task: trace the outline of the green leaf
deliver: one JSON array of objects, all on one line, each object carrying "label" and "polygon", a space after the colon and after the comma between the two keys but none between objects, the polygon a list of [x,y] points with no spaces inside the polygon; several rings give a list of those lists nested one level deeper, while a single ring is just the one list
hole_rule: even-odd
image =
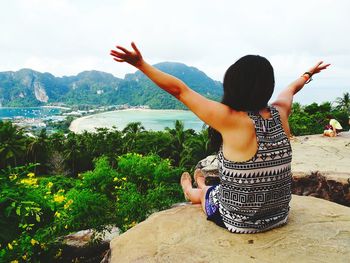
[{"label": "green leaf", "polygon": [[21,206],[18,206],[16,209],[16,213],[19,217],[21,214]]},{"label": "green leaf", "polygon": [[36,221],[39,222],[40,222],[40,217],[37,213],[36,215]]}]

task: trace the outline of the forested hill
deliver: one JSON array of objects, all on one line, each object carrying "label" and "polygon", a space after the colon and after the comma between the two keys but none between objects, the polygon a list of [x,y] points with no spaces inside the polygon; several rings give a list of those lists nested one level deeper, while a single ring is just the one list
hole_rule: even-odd
[{"label": "forested hill", "polygon": [[[162,90],[158,88],[139,71],[133,74],[127,74],[123,80],[108,73],[97,71],[84,71],[75,76],[56,77],[49,73],[42,73],[29,69],[22,69],[15,72],[10,71],[4,72],[0,72],[0,106],[36,106],[45,105],[53,103],[62,103],[68,105],[86,104],[105,105],[128,104],[132,106],[137,105],[148,105],[152,108],[177,109],[184,108],[184,106],[171,96]],[[222,84],[209,78],[205,73],[193,67],[190,67],[184,64],[171,62],[165,62],[154,65],[158,68],[181,79],[193,89],[211,99],[220,100],[222,93]]]}]

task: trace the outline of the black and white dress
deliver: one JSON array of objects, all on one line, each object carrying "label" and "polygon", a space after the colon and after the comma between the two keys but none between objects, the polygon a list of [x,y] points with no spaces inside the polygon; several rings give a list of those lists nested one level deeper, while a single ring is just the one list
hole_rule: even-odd
[{"label": "black and white dress", "polygon": [[217,205],[224,224],[229,231],[239,233],[255,233],[265,231],[276,227],[286,223],[289,211],[289,203],[291,199],[291,166],[292,152],[290,143],[283,129],[278,111],[270,105],[271,119],[263,119],[258,113],[252,112],[247,112],[255,125],[258,147],[257,153],[249,160],[244,162],[235,162],[225,159],[221,148],[218,153],[220,182],[221,183],[210,192],[209,197],[210,202]]}]

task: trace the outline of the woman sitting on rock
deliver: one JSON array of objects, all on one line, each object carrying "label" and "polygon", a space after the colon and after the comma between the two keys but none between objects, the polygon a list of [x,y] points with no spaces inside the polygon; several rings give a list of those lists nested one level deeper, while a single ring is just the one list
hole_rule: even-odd
[{"label": "woman sitting on rock", "polygon": [[146,62],[134,43],[131,43],[133,51],[119,46],[110,52],[116,62],[126,62],[134,66],[145,74],[156,84],[179,100],[215,131],[211,139],[218,141],[220,146],[218,152],[220,184],[215,186],[209,187],[205,185],[203,177],[199,177],[197,182],[198,188],[193,188],[191,178],[188,173],[184,173],[181,178],[181,183],[185,196],[194,204],[201,203],[208,219],[232,232],[241,233],[254,233],[268,230],[287,223],[291,195],[291,163],[292,153],[289,138],[290,132],[288,121],[294,95],[310,80],[311,76],[327,68],[329,64],[318,63],[307,72],[303,74],[278,95],[276,101],[268,105],[274,89],[274,75],[272,66],[266,58],[255,55],[246,55],[229,67],[225,74],[223,83],[224,91],[222,102],[212,101],[192,90],[180,80],[153,67]]}]

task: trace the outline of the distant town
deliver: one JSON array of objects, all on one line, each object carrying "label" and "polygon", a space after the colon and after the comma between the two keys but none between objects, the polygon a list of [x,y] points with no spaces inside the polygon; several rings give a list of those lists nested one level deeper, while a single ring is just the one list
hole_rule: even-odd
[{"label": "distant town", "polygon": [[[16,116],[11,116],[1,117],[0,115],[0,120],[4,121],[8,120],[19,127],[23,128],[26,132],[28,136],[34,136],[39,133],[42,129],[46,129],[46,132],[49,134],[59,131],[68,132],[70,124],[74,119],[81,117],[104,112],[117,110],[134,109],[147,109],[151,108],[147,105],[131,106],[127,104],[117,105],[102,106],[94,105],[85,105],[69,106],[62,104],[53,104],[39,107],[21,108],[13,108],[13,110],[24,110],[23,113]],[[40,109],[46,109],[59,109],[59,114],[51,113],[41,113]],[[33,115],[33,111],[38,113]],[[5,109],[11,109],[10,107]],[[0,110],[5,108],[0,108]]]}]

